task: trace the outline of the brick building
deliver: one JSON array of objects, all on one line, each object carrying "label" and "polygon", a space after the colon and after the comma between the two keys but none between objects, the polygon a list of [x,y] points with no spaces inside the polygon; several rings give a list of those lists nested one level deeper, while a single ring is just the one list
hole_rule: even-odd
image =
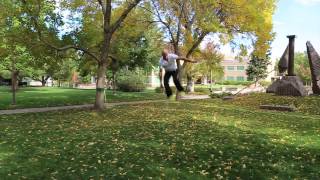
[{"label": "brick building", "polygon": [[245,59],[241,60],[236,60],[232,58],[227,58],[221,62],[221,65],[224,69],[224,76],[223,80],[230,81],[246,81],[247,79],[246,68],[247,70],[249,60]]}]

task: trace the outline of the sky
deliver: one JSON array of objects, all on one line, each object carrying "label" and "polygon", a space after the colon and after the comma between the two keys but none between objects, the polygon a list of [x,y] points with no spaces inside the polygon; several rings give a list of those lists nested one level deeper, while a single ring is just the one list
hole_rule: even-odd
[{"label": "sky", "polygon": [[275,39],[272,45],[272,59],[280,58],[288,44],[288,40],[287,35],[298,35],[295,44],[295,52],[302,52],[306,51],[306,42],[311,40],[311,42],[320,54],[320,0],[279,0],[276,11],[273,18],[274,26],[274,31],[276,35]]}]

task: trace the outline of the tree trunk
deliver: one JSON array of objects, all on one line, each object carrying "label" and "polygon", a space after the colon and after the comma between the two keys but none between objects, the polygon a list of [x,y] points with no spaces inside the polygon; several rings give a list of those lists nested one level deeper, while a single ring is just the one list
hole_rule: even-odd
[{"label": "tree trunk", "polygon": [[58,79],[58,86],[60,89],[61,85],[61,81],[62,80]]},{"label": "tree trunk", "polygon": [[187,83],[186,92],[189,93],[193,93],[194,91],[194,82],[192,76],[188,74],[187,77]]},{"label": "tree trunk", "polygon": [[16,105],[16,94],[18,82],[17,83],[18,72],[15,70],[13,70],[11,76],[11,81],[12,97],[12,105]]},{"label": "tree trunk", "polygon": [[[182,85],[181,78],[182,80],[182,69],[183,71],[181,64],[181,62],[179,61],[177,61],[178,73],[178,79]],[[176,43],[174,44],[174,48],[175,54],[176,54],[180,56],[180,53],[178,43]],[[181,95],[179,91],[176,91],[176,101],[179,101],[181,99]]]},{"label": "tree trunk", "polygon": [[41,80],[42,87],[45,87],[49,78],[51,77],[49,76],[43,76],[42,75]]},{"label": "tree trunk", "polygon": [[159,73],[160,87],[162,93],[164,91],[163,78],[163,68],[160,67]]},{"label": "tree trunk", "polygon": [[112,86],[113,91],[113,94],[115,94],[116,88],[116,72],[114,71],[113,70],[112,75],[113,75],[112,80],[113,81],[112,84],[113,88]]},{"label": "tree trunk", "polygon": [[45,77],[43,76],[41,78],[41,82],[43,88],[46,84]]},{"label": "tree trunk", "polygon": [[[194,91],[194,82],[191,74],[188,72],[187,75],[187,83],[186,92],[189,93],[193,93]],[[190,57],[193,51],[191,51],[186,55],[187,58],[191,58]],[[184,66],[185,68],[185,65]]]},{"label": "tree trunk", "polygon": [[104,62],[100,62],[98,66],[97,76],[96,89],[96,94],[95,109],[99,110],[103,110],[105,107],[104,101],[105,97],[104,91],[105,85],[105,73],[107,68],[107,64]]}]

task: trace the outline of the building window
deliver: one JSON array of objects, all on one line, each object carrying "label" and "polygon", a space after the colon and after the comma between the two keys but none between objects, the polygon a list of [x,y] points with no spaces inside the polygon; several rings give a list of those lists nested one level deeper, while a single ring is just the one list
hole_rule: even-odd
[{"label": "building window", "polygon": [[230,71],[234,71],[235,69],[235,67],[233,66],[229,66],[226,68]]},{"label": "building window", "polygon": [[245,81],[245,78],[242,76],[238,76],[237,79],[237,81]]},{"label": "building window", "polygon": [[243,66],[237,66],[237,70],[240,71],[244,71],[245,69],[245,67]]},{"label": "building window", "polygon": [[234,81],[235,80],[234,77],[230,76],[227,76],[227,79],[225,80],[230,81]]}]

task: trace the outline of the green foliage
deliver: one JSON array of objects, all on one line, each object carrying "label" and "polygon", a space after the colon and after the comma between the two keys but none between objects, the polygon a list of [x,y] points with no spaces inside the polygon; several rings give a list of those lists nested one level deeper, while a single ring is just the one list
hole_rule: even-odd
[{"label": "green foliage", "polygon": [[309,62],[306,52],[302,53],[298,52],[299,53],[295,53],[295,72],[304,82],[305,83],[310,83],[311,81],[311,74]]},{"label": "green foliage", "polygon": [[207,77],[210,79],[212,74],[212,80],[218,80],[222,78],[224,73],[223,71],[223,67],[221,65],[221,61],[223,60],[224,56],[220,53],[217,50],[215,46],[211,43],[207,43],[206,48],[200,52],[195,53],[195,58],[200,60],[201,61],[196,64],[190,64],[186,66],[185,70],[190,74],[195,77],[199,77],[199,76],[203,77]]},{"label": "green foliage", "polygon": [[[194,93],[199,95],[200,94],[210,94],[210,92],[209,87],[205,86],[207,87],[195,87],[194,89]],[[157,93],[161,93],[165,91],[164,88],[162,91],[160,87],[156,87],[158,88],[155,88],[155,92]],[[173,93],[176,93],[176,87],[174,86],[172,87],[171,88],[171,89]]]},{"label": "green foliage", "polygon": [[142,70],[137,69],[132,71],[126,70],[122,70],[124,71],[120,72],[117,78],[117,86],[120,91],[129,92],[140,92],[145,90],[147,86],[146,83],[146,79],[145,72]]},{"label": "green foliage", "polygon": [[0,77],[1,77],[5,79],[10,79],[11,78],[11,74],[10,71],[6,70],[0,70]]},{"label": "green foliage", "polygon": [[145,23],[152,21],[152,16],[150,16],[150,12],[147,12],[143,9],[139,8],[131,11],[131,16],[127,18],[119,30],[115,34],[114,38],[112,39],[112,43],[111,52],[119,62],[119,67],[128,67],[129,69],[142,68],[149,69],[154,66],[158,65],[159,57],[161,50],[160,46],[162,42],[162,36],[157,27],[156,24],[151,24]]},{"label": "green foliage", "polygon": [[254,55],[252,55],[250,61],[249,60],[249,65],[247,69],[246,70],[248,76],[248,80],[253,81],[260,80],[266,78],[268,75],[268,65],[270,65],[270,60],[268,56],[268,55],[263,59],[260,58]]},{"label": "green foliage", "polygon": [[0,116],[1,141],[0,156],[0,177],[7,179],[134,179],[251,179],[317,179],[320,175],[320,161],[319,116],[314,116],[297,113],[287,113],[257,110],[249,107],[236,106],[217,99],[199,101],[185,101],[181,103],[152,103],[114,107],[100,113],[93,111],[66,111],[5,116]]},{"label": "green foliage", "polygon": [[232,44],[237,44],[242,53],[243,52],[247,51],[248,46],[236,40],[239,36],[252,40],[255,51],[254,52],[256,56],[261,57],[270,49],[270,43],[273,39],[274,35],[272,31],[273,27],[272,18],[276,4],[276,0],[271,0],[267,1],[263,0],[251,0],[248,2],[247,0],[221,1],[205,0],[201,1],[193,0],[189,1],[181,0],[156,0],[153,9],[161,15],[155,15],[162,25],[166,36],[170,39],[174,46],[180,46],[173,49],[190,56],[198,47],[199,42],[203,41],[204,37],[210,33],[215,33],[219,35],[221,45],[232,41]]},{"label": "green foliage", "polygon": [[[0,35],[0,70],[7,70],[13,72],[15,71],[21,77],[29,77],[41,81],[41,76],[52,76],[55,72],[60,70],[62,66],[59,66],[60,60],[52,49],[46,46],[37,43],[37,35],[34,28],[31,24],[29,15],[22,6],[22,1],[15,1],[15,3],[2,0],[0,5],[5,7],[2,12],[0,9],[0,18],[7,19],[0,23],[1,30]],[[49,2],[43,2],[43,9],[45,12],[39,16],[39,21],[44,21],[45,18],[49,21],[54,21],[58,23],[61,19],[57,14],[49,14],[43,15],[47,12],[54,10],[55,6],[50,6]],[[47,26],[39,27],[43,30],[47,30],[51,33],[45,35],[52,40],[58,40],[54,32],[56,31],[52,24],[48,23]],[[34,5],[36,1],[27,1]],[[32,5],[30,8],[34,8]]]},{"label": "green foliage", "polygon": [[195,93],[200,94],[210,94],[210,89],[208,87],[204,88],[200,87],[195,87],[194,90]]},{"label": "green foliage", "polygon": [[253,81],[219,81],[217,82],[216,83],[216,84],[223,85],[241,85],[246,86],[250,85],[254,83]]}]

